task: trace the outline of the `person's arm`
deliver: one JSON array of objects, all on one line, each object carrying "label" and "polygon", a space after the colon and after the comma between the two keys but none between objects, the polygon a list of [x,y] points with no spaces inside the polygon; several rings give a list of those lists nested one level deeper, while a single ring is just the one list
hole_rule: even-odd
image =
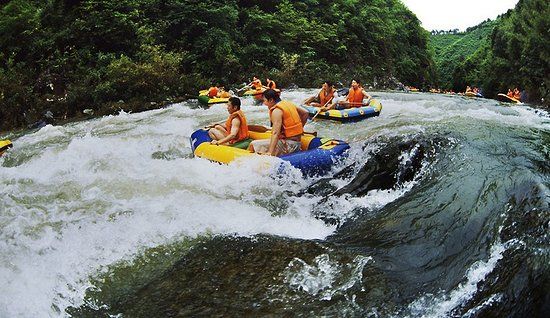
[{"label": "person's arm", "polygon": [[364,89],[362,91],[364,98],[367,98],[367,102],[365,103],[369,104],[369,103],[372,98]]},{"label": "person's arm", "polygon": [[272,131],[269,148],[267,154],[274,156],[276,155],[276,149],[279,138],[280,134],[281,136],[282,122],[283,112],[279,109],[275,109],[272,113]]},{"label": "person's arm", "polygon": [[307,98],[303,103],[303,104],[308,106],[315,101],[315,97],[314,96]]},{"label": "person's arm", "polygon": [[302,127],[306,124],[309,117],[309,112],[303,108],[299,106],[296,107],[299,116],[302,123]]},{"label": "person's arm", "polygon": [[227,136],[217,141],[212,141],[212,144],[223,144],[228,142],[232,140],[237,136],[240,129],[240,121],[238,118],[234,118],[232,121],[232,123],[231,130]]}]

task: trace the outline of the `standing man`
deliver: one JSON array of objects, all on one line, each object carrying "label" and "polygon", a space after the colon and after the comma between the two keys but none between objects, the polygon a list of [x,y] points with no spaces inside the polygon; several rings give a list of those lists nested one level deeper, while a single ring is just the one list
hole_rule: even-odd
[{"label": "standing man", "polygon": [[272,124],[271,139],[256,140],[252,141],[249,147],[250,150],[260,154],[264,154],[276,156],[290,153],[301,150],[301,137],[303,134],[303,127],[307,122],[309,114],[306,110],[288,101],[281,100],[279,95],[274,89],[267,89],[263,95],[263,103],[269,108],[269,116]]}]

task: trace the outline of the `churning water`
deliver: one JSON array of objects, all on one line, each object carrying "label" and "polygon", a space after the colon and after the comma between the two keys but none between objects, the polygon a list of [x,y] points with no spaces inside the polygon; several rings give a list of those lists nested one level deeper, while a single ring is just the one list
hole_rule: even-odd
[{"label": "churning water", "polygon": [[[350,124],[318,120],[305,125],[307,130],[350,142],[350,155],[325,176],[305,179],[292,167],[276,176],[252,159],[227,166],[192,157],[188,138],[194,130],[227,117],[223,104],[204,110],[188,102],[153,111],[112,116],[8,136],[15,145],[0,160],[0,317],[115,317],[231,316],[376,317],[547,317],[550,313],[550,211],[550,114],[524,106],[509,106],[489,100],[421,94],[373,93],[384,105],[381,116]],[[249,123],[268,124],[266,108],[243,99]],[[299,103],[314,90],[283,91],[283,98]]]}]

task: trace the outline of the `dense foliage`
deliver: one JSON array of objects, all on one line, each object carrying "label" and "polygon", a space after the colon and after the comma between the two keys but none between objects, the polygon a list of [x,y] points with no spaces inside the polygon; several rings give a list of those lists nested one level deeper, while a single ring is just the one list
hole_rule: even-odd
[{"label": "dense foliage", "polygon": [[[500,92],[505,92],[510,88],[518,87],[526,92],[526,101],[549,105],[550,93],[550,39],[548,31],[550,27],[550,6],[547,0],[520,0],[515,8],[497,19],[494,27],[484,40],[479,40],[477,49],[469,55],[465,49],[460,49],[451,65],[444,66],[454,70],[449,78],[448,73],[440,78],[440,84],[445,88],[453,88],[457,90],[463,90],[466,85],[474,85],[483,87],[485,97],[493,97]],[[448,35],[432,35],[432,42],[434,47],[444,47],[443,42]],[[447,56],[448,50],[444,48],[436,52],[436,59],[438,66]],[[462,35],[463,39],[476,33],[478,30],[471,30],[470,34]],[[444,71],[442,65],[439,74]],[[475,41],[476,35],[469,42]],[[489,23],[482,27],[493,25]]]},{"label": "dense foliage", "polygon": [[427,49],[428,33],[420,27],[418,19],[398,0],[304,0],[300,1],[278,0],[186,0],[12,0],[0,5],[0,129],[23,126],[37,119],[48,109],[57,117],[75,117],[88,107],[97,113],[115,112],[119,109],[136,110],[150,107],[149,102],[169,100],[194,92],[213,83],[229,84],[247,81],[253,75],[272,78],[282,85],[318,86],[323,78],[345,82],[356,76],[367,83],[382,82],[394,77],[410,85],[429,85],[434,73],[430,55]]},{"label": "dense foliage", "polygon": [[434,61],[437,69],[436,73],[437,83],[439,87],[443,89],[464,90],[465,86],[465,80],[462,72],[465,60],[480,48],[488,43],[488,39],[497,22],[488,20],[475,27],[469,28],[464,32],[458,32],[458,30],[444,31],[432,31],[430,38],[430,46],[434,54]]}]

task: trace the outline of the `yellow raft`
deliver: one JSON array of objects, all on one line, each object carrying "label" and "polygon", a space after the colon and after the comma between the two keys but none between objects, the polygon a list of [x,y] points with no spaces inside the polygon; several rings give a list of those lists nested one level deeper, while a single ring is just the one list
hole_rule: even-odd
[{"label": "yellow raft", "polygon": [[257,99],[261,99],[264,91],[266,90],[263,88],[258,90],[255,89],[251,89],[247,90],[243,93],[242,94],[243,98],[245,96],[252,96]]},{"label": "yellow raft", "polygon": [[508,102],[512,102],[518,104],[524,104],[521,101],[502,93],[500,93],[497,95],[497,99],[501,101]]},{"label": "yellow raft", "polygon": [[0,140],[0,156],[8,149],[12,147],[13,145],[11,141],[9,140]]},{"label": "yellow raft", "polygon": [[226,103],[229,101],[229,98],[209,98],[208,94],[208,90],[201,90],[200,92],[199,90],[198,102],[206,106],[210,106],[215,104]]}]

